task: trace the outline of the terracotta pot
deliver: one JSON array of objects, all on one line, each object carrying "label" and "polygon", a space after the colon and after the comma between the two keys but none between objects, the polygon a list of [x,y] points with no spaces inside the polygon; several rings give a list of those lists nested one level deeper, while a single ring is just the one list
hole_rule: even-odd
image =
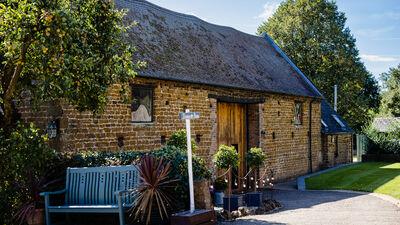
[{"label": "terracotta pot", "polygon": [[44,225],[44,209],[35,209],[35,212],[32,218],[28,218],[27,220],[27,224],[30,225]]}]

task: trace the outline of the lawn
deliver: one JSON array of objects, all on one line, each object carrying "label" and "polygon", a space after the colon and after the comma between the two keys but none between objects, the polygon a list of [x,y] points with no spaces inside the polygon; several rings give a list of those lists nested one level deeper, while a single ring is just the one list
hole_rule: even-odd
[{"label": "lawn", "polygon": [[386,194],[394,197],[400,199],[400,163],[391,163],[374,162],[370,163],[362,163],[324,173],[320,175],[312,177],[306,179],[306,185],[307,189],[322,190],[349,190],[380,193]]}]

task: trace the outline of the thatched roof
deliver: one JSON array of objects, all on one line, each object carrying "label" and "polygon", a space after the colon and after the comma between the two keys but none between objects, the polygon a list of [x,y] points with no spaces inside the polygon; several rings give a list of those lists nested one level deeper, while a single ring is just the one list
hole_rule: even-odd
[{"label": "thatched roof", "polygon": [[137,21],[139,25],[132,29],[129,34],[130,41],[138,48],[139,57],[148,63],[148,68],[140,72],[139,76],[161,79],[244,89],[301,96],[321,97],[319,93],[299,71],[284,58],[274,45],[263,37],[246,34],[229,27],[220,26],[208,23],[196,17],[175,12],[165,9],[143,0],[115,0],[118,7],[129,9],[128,19]]}]

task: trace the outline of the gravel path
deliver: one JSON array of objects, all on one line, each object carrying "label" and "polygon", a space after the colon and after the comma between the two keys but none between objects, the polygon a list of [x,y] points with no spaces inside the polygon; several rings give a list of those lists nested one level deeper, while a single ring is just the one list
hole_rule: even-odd
[{"label": "gravel path", "polygon": [[234,222],[222,224],[237,225],[281,225],[285,224],[296,225],[388,225],[400,225],[400,208],[394,204],[377,197],[372,194],[353,193],[330,191],[300,191],[287,189],[285,190],[275,190],[275,197],[284,207],[276,212],[271,214],[242,217]]}]

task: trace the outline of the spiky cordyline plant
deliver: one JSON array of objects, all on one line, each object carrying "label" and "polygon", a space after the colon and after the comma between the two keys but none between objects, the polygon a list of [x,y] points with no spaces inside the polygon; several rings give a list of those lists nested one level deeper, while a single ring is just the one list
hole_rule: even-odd
[{"label": "spiky cordyline plant", "polygon": [[168,217],[168,213],[167,208],[170,204],[171,200],[168,196],[168,190],[166,189],[174,187],[170,184],[178,180],[170,179],[169,175],[171,170],[171,166],[170,162],[165,162],[162,158],[160,159],[150,156],[144,156],[141,160],[139,166],[138,164],[138,169],[141,181],[137,191],[134,195],[135,199],[133,206],[131,209],[131,215],[133,215],[135,219],[139,219],[143,222],[146,216],[146,224],[149,224],[151,219],[152,209],[153,206],[157,207],[162,220]]},{"label": "spiky cordyline plant", "polygon": [[22,204],[16,214],[15,214],[13,219],[20,225],[24,224],[28,221],[33,219],[36,214],[36,209],[43,209],[43,203],[42,199],[39,194],[47,188],[52,185],[61,181],[61,179],[51,180],[50,182],[46,176],[39,177],[35,176],[33,172],[29,171],[27,175],[27,179],[26,183],[20,184],[16,184],[17,188],[21,191],[25,193],[27,198],[24,204]]}]

